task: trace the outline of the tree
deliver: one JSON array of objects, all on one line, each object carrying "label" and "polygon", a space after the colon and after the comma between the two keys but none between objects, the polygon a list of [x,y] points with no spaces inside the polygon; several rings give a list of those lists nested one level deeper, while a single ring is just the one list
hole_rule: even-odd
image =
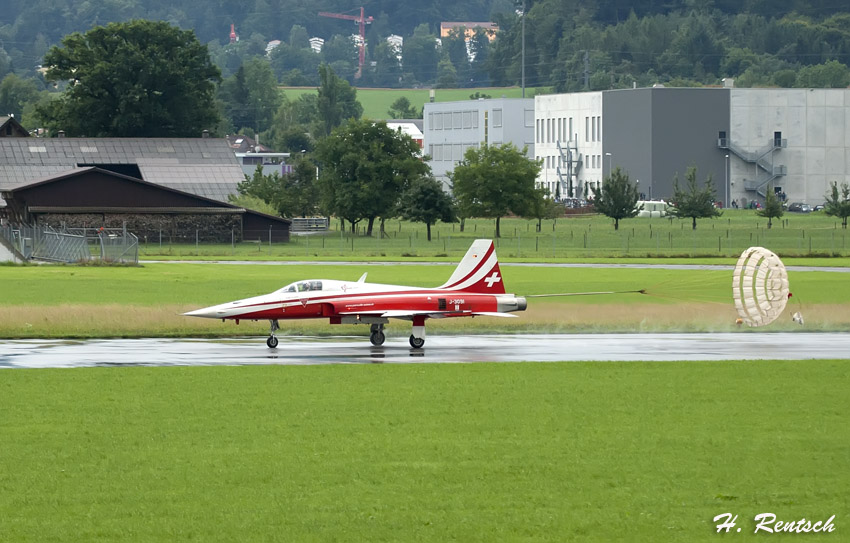
[{"label": "tree", "polygon": [[765,198],[765,203],[764,208],[756,211],[757,216],[768,218],[768,229],[772,228],[772,218],[781,218],[784,213],[784,209],[780,200],[769,185]]},{"label": "tree", "polygon": [[404,38],[403,59],[403,69],[405,73],[411,73],[417,82],[421,84],[432,82],[436,79],[437,69],[436,36],[431,33],[427,23],[422,23],[415,28],[412,35]]},{"label": "tree", "polygon": [[363,111],[362,105],[356,100],[356,89],[350,86],[348,82],[338,77],[328,64],[321,64],[318,69],[320,78],[317,107],[319,116],[323,123],[324,135],[328,136],[334,128],[340,125],[345,119],[359,119]]},{"label": "tree", "polygon": [[4,77],[0,83],[0,114],[5,115],[11,113],[16,115],[20,119],[26,104],[35,100],[38,96],[38,89],[34,82],[23,79],[12,73]]},{"label": "tree", "polygon": [[795,86],[805,88],[846,88],[850,83],[850,69],[845,65],[835,60],[822,64],[807,66],[800,69],[797,75]]},{"label": "tree", "polygon": [[832,182],[830,192],[825,195],[826,202],[824,210],[827,216],[834,216],[842,219],[842,228],[847,229],[848,216],[850,216],[850,185],[842,182],[841,189],[839,196],[839,188],[836,182]]},{"label": "tree", "polygon": [[392,119],[422,119],[422,109],[419,110],[411,104],[408,98],[404,97],[398,97],[391,105],[387,113]]},{"label": "tree", "polygon": [[618,231],[620,219],[636,217],[643,206],[637,206],[638,196],[637,186],[630,184],[628,175],[618,167],[604,180],[601,188],[593,187],[593,205],[597,211],[610,218],[614,219],[614,228]]},{"label": "tree", "polygon": [[446,55],[438,62],[438,74],[436,84],[436,88],[458,88],[458,76],[457,71],[452,62]]},{"label": "tree", "polygon": [[456,222],[457,218],[452,198],[442,188],[442,184],[431,177],[422,177],[414,180],[408,188],[403,193],[399,210],[400,215],[403,219],[416,222],[425,222],[427,231],[427,240],[431,242],[431,226],[438,220],[445,222]]},{"label": "tree", "polygon": [[164,22],[136,20],[125,23],[115,23],[93,28],[84,34],[74,33],[64,38],[61,46],[52,47],[43,61],[49,67],[46,76],[49,81],[72,80],[60,98],[37,110],[46,127],[52,130],[62,129],[70,136],[109,137],[197,137],[206,129],[215,128],[220,118],[214,101],[215,81],[220,79],[219,69],[212,64],[206,47],[200,44],[192,31],[183,31]]},{"label": "tree", "polygon": [[307,217],[315,215],[319,204],[319,188],[316,183],[316,167],[314,163],[306,158],[296,161],[291,173],[284,176],[286,184],[286,196],[284,200],[287,204],[285,209],[290,217],[295,216]]},{"label": "tree", "polygon": [[548,189],[540,187],[535,188],[532,202],[526,211],[526,216],[537,219],[536,232],[542,232],[542,219],[555,219],[564,214],[564,208],[562,204],[550,198]]},{"label": "tree", "polygon": [[674,203],[675,207],[670,210],[671,215],[681,218],[687,217],[692,218],[692,229],[696,229],[696,219],[701,218],[714,218],[723,214],[715,207],[716,193],[712,183],[712,179],[709,174],[702,188],[698,187],[696,179],[697,175],[696,167],[691,166],[686,172],[687,190],[682,190],[679,185],[678,174],[674,179]]},{"label": "tree", "polygon": [[395,212],[400,195],[414,181],[428,172],[429,168],[420,158],[418,144],[408,136],[389,128],[384,122],[350,119],[348,122],[334,129],[330,136],[320,141],[316,151],[320,167],[319,185],[322,207],[328,212],[349,222],[353,233],[357,222],[368,218],[367,236],[371,236],[375,217],[385,218]]},{"label": "tree", "polygon": [[318,201],[318,189],[315,184],[315,165],[303,158],[294,164],[293,172],[283,175],[276,171],[269,174],[264,174],[262,166],[258,166],[251,176],[245,175],[245,180],[238,185],[239,194],[253,197],[265,202],[275,210],[275,214],[283,217],[304,216],[309,216],[314,214]]},{"label": "tree", "polygon": [[244,75],[245,94],[242,98],[245,108],[245,117],[242,124],[234,123],[235,128],[250,127],[259,133],[268,129],[276,112],[282,103],[282,97],[278,88],[277,81],[267,61],[259,58],[252,58],[240,70]]},{"label": "tree", "polygon": [[459,211],[463,217],[479,216],[497,219],[495,237],[500,237],[500,218],[510,212],[519,215],[526,214],[529,204],[535,199],[534,184],[541,167],[541,163],[528,158],[526,147],[521,152],[512,143],[468,149],[463,159],[449,175],[453,185],[453,192],[458,201]]},{"label": "tree", "polygon": [[272,205],[258,197],[248,194],[231,195],[227,198],[229,202],[240,207],[269,215],[276,216],[278,215],[278,210]]}]

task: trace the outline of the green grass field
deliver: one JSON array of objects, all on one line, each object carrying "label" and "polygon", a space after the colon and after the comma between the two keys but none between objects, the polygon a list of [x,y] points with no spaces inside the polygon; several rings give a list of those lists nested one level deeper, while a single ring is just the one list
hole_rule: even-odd
[{"label": "green grass field", "polygon": [[[414,107],[420,108],[429,101],[430,89],[399,89],[357,88],[357,99],[363,107],[363,117],[373,119],[389,119],[388,110],[393,102],[399,98],[406,97]],[[522,91],[521,87],[496,87],[492,88],[458,89],[435,89],[435,101],[439,102],[469,100],[471,95],[477,92],[495,98],[522,98]],[[316,87],[283,87],[282,90],[287,99],[294,100],[303,94],[317,92]],[[534,89],[526,88],[526,97],[533,96]]]},{"label": "green grass field", "polygon": [[770,511],[783,520],[836,518],[837,531],[824,539],[839,541],[846,528],[850,482],[846,391],[850,383],[847,361],[495,364],[298,367],[114,368],[4,372],[0,387],[0,540],[17,542],[82,541],[715,541],[713,516],[727,512],[739,515],[737,540],[752,540],[753,515]]},{"label": "green grass field", "polygon": [[[182,317],[181,312],[273,291],[293,281],[309,278],[355,280],[366,271],[370,282],[427,286],[441,285],[451,274],[452,266],[332,265],[249,265],[160,263],[140,267],[0,266],[0,284],[11,285],[0,304],[0,338],[75,337],[158,337],[260,335],[267,333],[268,322],[222,323],[216,320]],[[736,315],[731,299],[731,272],[718,270],[551,268],[504,266],[502,271],[507,289],[520,295],[572,292],[647,289],[648,295],[589,296],[530,300],[529,309],[513,319],[480,318],[429,321],[429,333],[449,334],[509,332],[694,331],[732,331]],[[850,282],[843,273],[789,272],[792,297],[784,318],[769,326],[770,331],[817,330],[846,330],[850,325]],[[323,319],[306,321],[281,321],[283,335],[367,334],[365,327],[333,326]],[[409,324],[394,321],[387,330],[390,335],[408,335]],[[807,319],[804,329],[790,321],[792,311],[801,311]]]},{"label": "green grass field", "polygon": [[[770,511],[782,520],[835,518],[836,532],[823,537],[838,541],[846,528],[850,492],[847,360],[737,362],[450,364],[121,368],[4,371],[0,380],[0,541],[27,542],[59,541],[717,541],[713,517],[728,512],[738,515],[739,540],[752,540],[753,516]],[[0,266],[0,338],[264,335],[268,323],[227,323],[179,316],[182,311],[271,291],[295,280],[314,277],[354,280],[368,270],[370,282],[438,286],[451,274],[452,266],[161,264],[132,267],[62,266]],[[429,323],[429,333],[734,330],[730,271],[502,267],[506,288],[520,294],[647,288],[649,295],[534,300],[517,319],[466,319]],[[850,329],[850,282],[843,273],[789,272],[793,297],[788,308],[804,312],[807,326],[800,328],[785,314],[769,331]],[[305,248],[306,240],[271,248],[306,258],[398,259],[432,258],[457,261],[480,232],[468,232],[440,248],[450,226],[428,247],[407,223],[393,223],[416,247],[370,247],[379,241],[354,236],[355,249],[320,251]],[[498,251],[502,260],[544,260],[550,257],[525,255],[521,232],[527,221],[509,221]],[[368,329],[302,320],[283,327],[282,334],[363,334]],[[791,217],[785,230],[768,241],[792,240],[799,232],[830,229],[823,217]],[[558,251],[558,244],[577,223],[595,240],[603,221],[557,222],[554,258],[564,260],[581,251]],[[167,258],[219,258],[230,246],[171,247]],[[847,265],[847,257],[786,259],[786,264]],[[742,239],[752,217],[730,214],[730,231]],[[726,257],[668,258],[664,262],[734,263]],[[389,335],[408,335],[410,323],[392,323]],[[605,260],[606,251],[590,248],[584,260]],[[781,333],[775,341],[794,342],[793,333]],[[230,258],[256,258],[251,248]],[[635,222],[634,240],[648,225]],[[774,539],[795,542],[797,534]]]},{"label": "green grass field", "polygon": [[[840,222],[819,212],[810,214],[788,214],[768,231],[766,220],[756,216],[753,210],[727,210],[722,217],[712,220],[699,220],[697,230],[692,230],[690,221],[664,218],[636,218],[622,221],[620,229],[615,231],[611,220],[599,215],[588,215],[544,221],[542,231],[536,232],[536,220],[506,218],[501,221],[501,238],[496,240],[499,257],[503,261],[573,261],[577,259],[662,257],[667,258],[729,258],[734,259],[749,246],[765,246],[785,258],[808,257],[850,257],[850,233],[840,228]],[[470,219],[461,233],[459,224],[438,224],[432,227],[432,241],[428,243],[424,224],[394,220],[386,221],[387,238],[379,238],[376,225],[373,237],[340,232],[338,221],[331,221],[331,229],[326,235],[292,236],[290,243],[269,244],[267,238],[234,244],[205,242],[203,232],[192,232],[181,232],[173,238],[166,231],[160,243],[159,237],[140,240],[140,258],[145,259],[356,260],[440,260],[459,261],[475,238],[494,238],[494,220]],[[833,260],[829,265],[842,265]]]}]

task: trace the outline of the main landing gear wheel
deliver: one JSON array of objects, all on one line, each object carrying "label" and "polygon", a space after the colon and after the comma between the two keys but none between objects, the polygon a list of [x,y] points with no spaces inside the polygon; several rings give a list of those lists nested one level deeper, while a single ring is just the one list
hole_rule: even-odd
[{"label": "main landing gear wheel", "polygon": [[412,347],[416,349],[422,348],[425,342],[424,338],[417,338],[412,335],[409,338],[409,342],[411,346]]},{"label": "main landing gear wheel", "polygon": [[371,334],[370,337],[370,342],[375,346],[381,346],[385,341],[385,334],[379,331]]},{"label": "main landing gear wheel", "polygon": [[383,324],[372,324],[371,329],[370,342],[375,346],[381,346],[385,341],[385,335],[383,332]]},{"label": "main landing gear wheel", "polygon": [[278,340],[275,335],[275,331],[279,330],[279,324],[277,320],[270,320],[270,335],[266,342],[268,347],[272,349],[276,348],[278,345]]}]

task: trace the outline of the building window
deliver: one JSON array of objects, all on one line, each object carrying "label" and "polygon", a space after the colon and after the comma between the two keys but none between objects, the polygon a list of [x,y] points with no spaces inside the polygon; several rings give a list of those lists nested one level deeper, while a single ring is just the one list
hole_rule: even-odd
[{"label": "building window", "polygon": [[463,114],[463,127],[464,129],[468,129],[472,128],[472,112],[470,111],[464,111]]},{"label": "building window", "polygon": [[530,127],[534,126],[534,110],[532,109],[527,109],[524,111],[525,119],[525,127]]},{"label": "building window", "polygon": [[585,117],[585,140],[586,142],[590,141],[590,121],[589,117]]},{"label": "building window", "polygon": [[442,130],[443,128],[443,115],[438,112],[434,114],[434,122],[433,126],[435,130]]},{"label": "building window", "polygon": [[452,113],[453,121],[452,127],[455,129],[461,129],[462,127],[462,113],[458,111],[456,111]]},{"label": "building window", "polygon": [[502,125],[502,109],[494,109],[493,112],[493,126],[496,127],[501,127]]},{"label": "building window", "polygon": [[597,133],[596,126],[597,128],[596,122],[596,118],[595,116],[591,118],[591,141],[597,141]]},{"label": "building window", "polygon": [[434,116],[433,112],[429,112],[428,117],[428,125],[433,131],[434,127]]},{"label": "building window", "polygon": [[569,131],[567,136],[567,140],[572,141],[574,135],[573,132],[573,118],[569,118]]},{"label": "building window", "polygon": [[597,117],[597,132],[599,140],[597,141],[601,141],[602,137],[601,128],[601,116],[599,117]]},{"label": "building window", "polygon": [[536,122],[535,131],[535,143],[539,143],[541,142],[540,137],[540,128],[541,120],[537,120]]},{"label": "building window", "polygon": [[473,129],[477,129],[479,126],[479,111],[477,110],[473,110],[472,115],[472,125]]}]

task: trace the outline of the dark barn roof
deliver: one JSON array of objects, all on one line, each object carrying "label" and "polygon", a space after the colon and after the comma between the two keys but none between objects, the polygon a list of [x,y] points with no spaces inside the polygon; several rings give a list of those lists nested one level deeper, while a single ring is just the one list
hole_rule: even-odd
[{"label": "dark barn roof", "polygon": [[207,138],[0,138],[0,190],[9,190],[74,169],[95,166],[142,179],[149,182],[225,202],[229,195],[237,193],[237,185],[245,179],[239,163],[225,139]]}]

